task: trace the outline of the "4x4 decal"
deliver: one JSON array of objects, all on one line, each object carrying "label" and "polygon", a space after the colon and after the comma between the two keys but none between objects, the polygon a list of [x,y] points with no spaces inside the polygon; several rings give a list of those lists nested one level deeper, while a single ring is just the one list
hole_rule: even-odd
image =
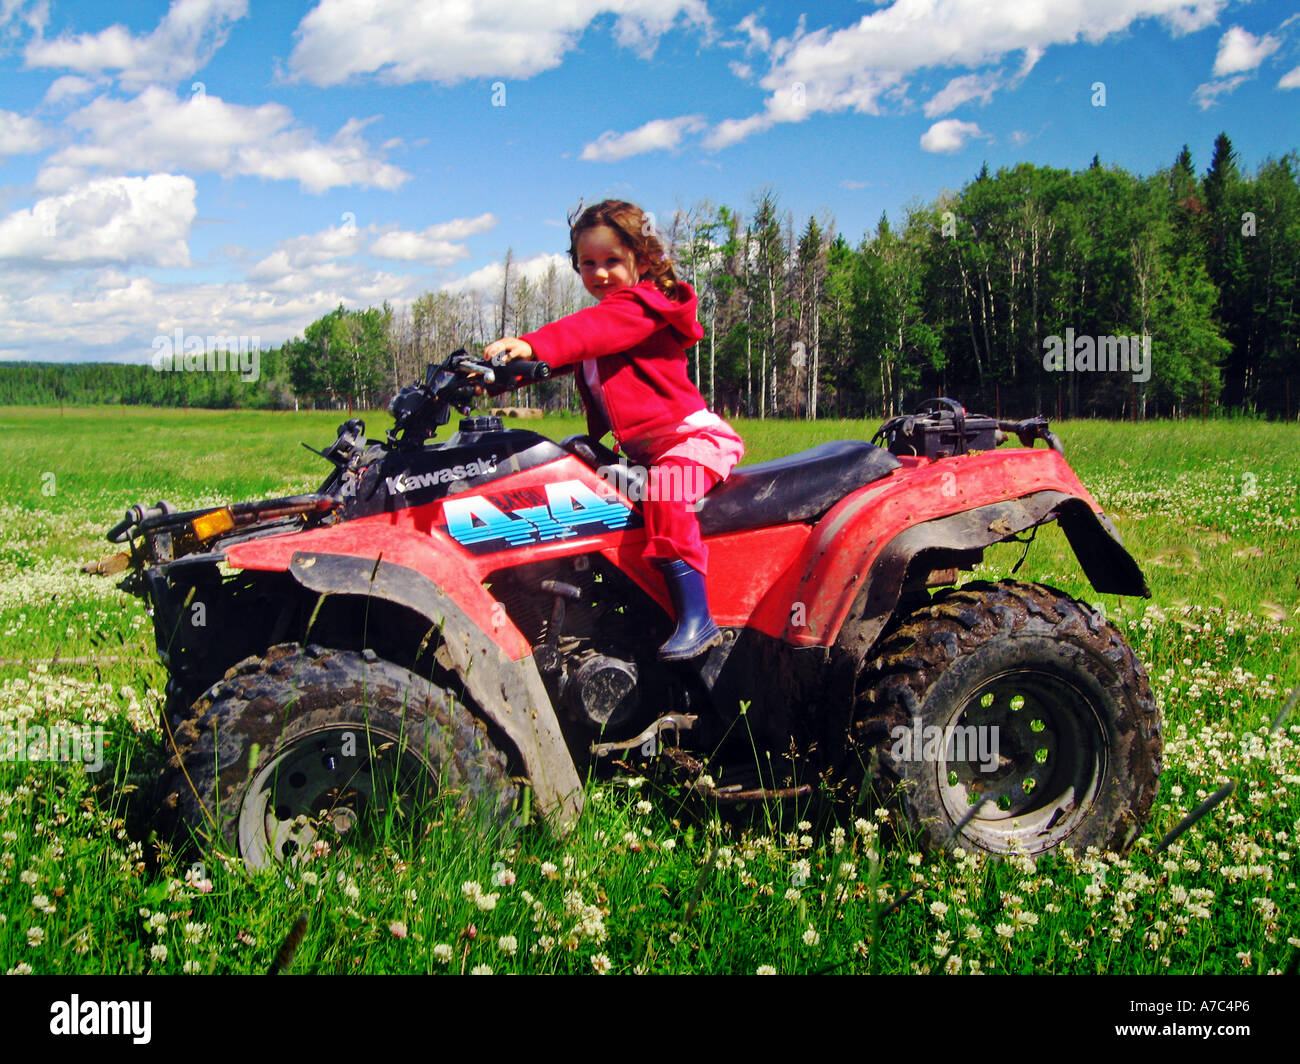
[{"label": "4x4 decal", "polygon": [[443,501],[444,529],[452,538],[475,554],[491,553],[529,544],[623,529],[629,526],[634,512],[614,495],[602,495],[578,480],[568,480],[537,487],[487,495],[460,496]]}]

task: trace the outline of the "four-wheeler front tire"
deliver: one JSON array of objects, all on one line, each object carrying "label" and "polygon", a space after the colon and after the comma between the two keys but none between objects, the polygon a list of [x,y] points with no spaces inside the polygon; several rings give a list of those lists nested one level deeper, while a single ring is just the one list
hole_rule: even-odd
[{"label": "four-wheeler front tire", "polygon": [[1046,586],[1009,581],[997,583],[975,582],[945,593],[904,619],[860,671],[856,692],[855,732],[879,743],[879,777],[874,785],[896,804],[924,847],[944,846],[962,819],[976,809],[955,843],[997,854],[1041,854],[1063,847],[1123,850],[1144,826],[1157,791],[1162,751],[1159,713],[1143,668],[1118,631],[1085,604]]},{"label": "four-wheeler front tire", "polygon": [[233,848],[252,869],[286,860],[315,841],[323,824],[341,835],[427,814],[437,801],[453,795],[488,827],[509,824],[517,793],[503,753],[493,744],[482,722],[445,689],[372,654],[282,644],[233,666],[177,729],[162,785],[164,827],[185,829]]}]

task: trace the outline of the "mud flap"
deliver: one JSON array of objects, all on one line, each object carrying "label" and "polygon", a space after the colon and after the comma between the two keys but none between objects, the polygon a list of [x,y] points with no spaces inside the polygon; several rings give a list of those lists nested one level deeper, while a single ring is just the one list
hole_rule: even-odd
[{"label": "mud flap", "polygon": [[906,572],[913,559],[925,551],[958,551],[980,549],[1008,539],[1048,521],[1058,520],[1088,580],[1099,593],[1151,597],[1140,567],[1124,547],[1110,520],[1082,499],[1057,491],[1040,491],[1023,498],[986,505],[916,525],[898,534],[884,547],[855,600],[840,634],[839,646],[858,662],[862,661],[892,615],[900,597]]}]

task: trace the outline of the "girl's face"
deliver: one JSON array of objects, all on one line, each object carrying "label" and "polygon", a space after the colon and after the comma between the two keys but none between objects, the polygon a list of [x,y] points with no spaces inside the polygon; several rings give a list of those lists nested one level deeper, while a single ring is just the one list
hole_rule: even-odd
[{"label": "girl's face", "polygon": [[577,243],[577,254],[580,276],[587,291],[599,300],[617,291],[637,284],[644,265],[624,243],[620,235],[609,226],[599,226],[581,231]]}]

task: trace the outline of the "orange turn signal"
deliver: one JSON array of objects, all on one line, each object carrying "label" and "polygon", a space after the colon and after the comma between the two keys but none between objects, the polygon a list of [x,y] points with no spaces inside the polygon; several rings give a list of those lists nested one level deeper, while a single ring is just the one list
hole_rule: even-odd
[{"label": "orange turn signal", "polygon": [[205,540],[235,528],[235,522],[231,511],[227,506],[204,514],[192,520],[191,525],[198,539]]}]

